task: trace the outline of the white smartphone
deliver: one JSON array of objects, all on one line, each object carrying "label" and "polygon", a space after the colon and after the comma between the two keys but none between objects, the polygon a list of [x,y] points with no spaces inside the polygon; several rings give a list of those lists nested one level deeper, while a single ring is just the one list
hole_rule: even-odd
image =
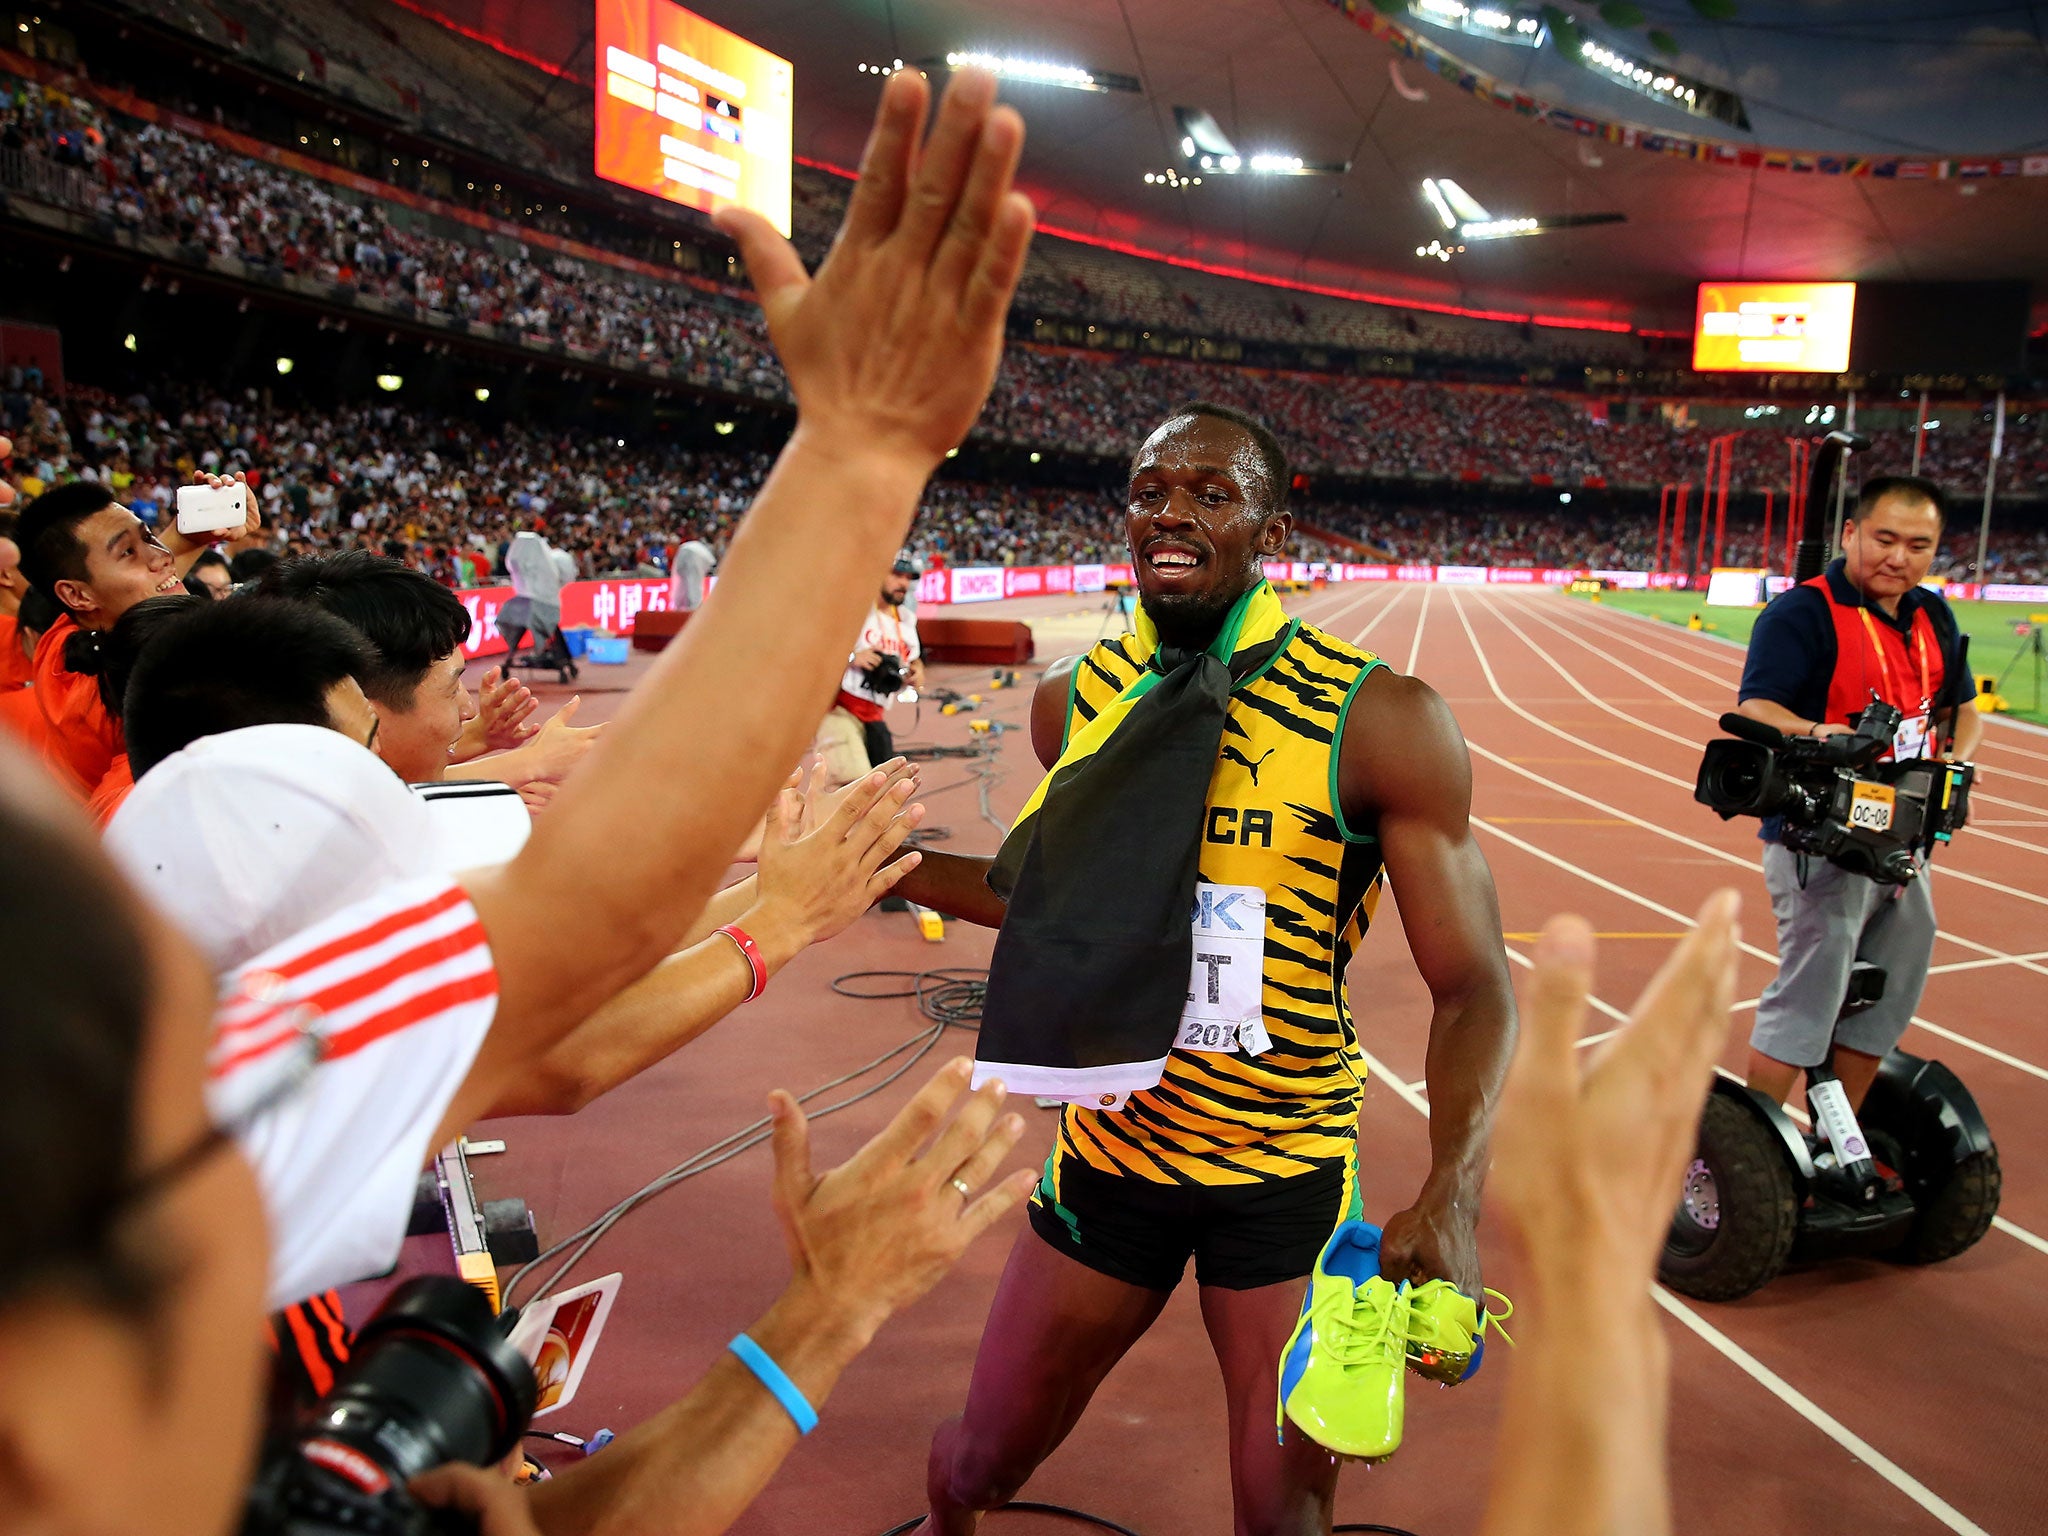
[{"label": "white smartphone", "polygon": [[217,488],[201,485],[181,486],[176,491],[176,526],[179,534],[192,535],[238,529],[246,525],[248,488],[243,482],[232,482]]}]

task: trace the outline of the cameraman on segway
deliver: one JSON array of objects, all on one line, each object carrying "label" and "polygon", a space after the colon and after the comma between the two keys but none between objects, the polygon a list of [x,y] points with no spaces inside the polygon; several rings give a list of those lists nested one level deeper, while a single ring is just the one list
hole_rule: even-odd
[{"label": "cameraman on segway", "polygon": [[[1948,516],[1944,495],[1936,484],[1920,477],[1885,476],[1866,481],[1839,533],[1841,554],[1820,575],[1779,595],[1756,620],[1740,687],[1739,713],[1790,735],[1825,736],[1851,732],[1851,721],[1875,696],[1902,713],[1893,756],[1965,760],[1973,754],[1983,732],[1957,622],[1944,598],[1923,586]],[[1860,1109],[1883,1056],[1896,1044],[1919,1003],[1937,933],[1927,867],[1905,884],[1886,884],[1783,847],[1776,817],[1763,821],[1764,870],[1777,924],[1781,967],[1758,1003],[1747,1076],[1749,1085],[1783,1104],[1802,1071],[1831,1062],[1853,1108]],[[1858,960],[1885,971],[1884,995],[1874,1005],[1837,1022]]]}]

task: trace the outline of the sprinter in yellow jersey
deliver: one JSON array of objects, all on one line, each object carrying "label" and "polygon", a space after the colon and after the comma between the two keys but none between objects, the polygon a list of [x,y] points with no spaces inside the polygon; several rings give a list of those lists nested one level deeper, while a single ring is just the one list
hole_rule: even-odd
[{"label": "sprinter in yellow jersey", "polygon": [[[964,1415],[940,1427],[929,1460],[930,1536],[967,1536],[985,1511],[1008,1501],[1073,1427],[1098,1384],[1158,1315],[1193,1257],[1205,1322],[1226,1381],[1237,1536],[1297,1536],[1330,1530],[1337,1463],[1291,1425],[1275,1443],[1276,1364],[1299,1315],[1307,1275],[1337,1222],[1357,1212],[1361,1181],[1378,1213],[1406,1193],[1375,1187],[1370,1133],[1360,1168],[1361,1050],[1342,980],[1385,881],[1392,881],[1405,934],[1434,1002],[1428,1058],[1431,1170],[1420,1191],[1383,1225],[1382,1272],[1396,1279],[1448,1279],[1477,1298],[1482,1281],[1475,1232],[1491,1117],[1514,1040],[1514,1010],[1492,877],[1469,829],[1470,762],[1459,730],[1439,695],[1355,647],[1285,615],[1263,586],[1262,561],[1284,554],[1291,528],[1285,455],[1264,426],[1229,408],[1200,403],[1179,410],[1146,440],[1132,463],[1125,523],[1142,603],[1163,650],[1199,651],[1253,610],[1271,636],[1236,669],[1200,832],[1199,889],[1240,916],[1263,907],[1263,943],[1196,944],[1199,972],[1158,1085],[1065,1112],[1024,1232],[1012,1251],[979,1349]],[[1032,743],[1049,769],[1072,736],[1120,696],[1155,660],[1134,634],[1048,668],[1033,699]],[[985,883],[992,861],[930,852],[898,892],[966,919],[1000,927],[1008,910]],[[1060,903],[1115,903],[1114,889],[1059,891]],[[1203,976],[1220,1020],[1205,1023]]]}]

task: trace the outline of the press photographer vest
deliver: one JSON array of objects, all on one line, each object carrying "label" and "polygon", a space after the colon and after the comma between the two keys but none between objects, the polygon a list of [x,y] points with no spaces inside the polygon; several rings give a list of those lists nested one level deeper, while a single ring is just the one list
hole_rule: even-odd
[{"label": "press photographer vest", "polygon": [[[1868,704],[1871,692],[1899,709],[1908,723],[1919,719],[1922,739],[1936,699],[1941,696],[1946,670],[1945,658],[1927,606],[1916,606],[1908,632],[1903,635],[1892,622],[1861,604],[1841,603],[1825,573],[1804,584],[1818,589],[1828,606],[1836,642],[1835,663],[1829,686],[1825,721],[1848,725]],[[1913,740],[1903,725],[1900,735],[1902,749]],[[1900,750],[1900,758],[1924,755],[1922,751]]]},{"label": "press photographer vest", "polygon": [[[1338,745],[1356,690],[1380,658],[1298,622],[1270,663],[1234,687],[1205,805],[1198,874],[1216,902],[1227,901],[1229,887],[1255,888],[1264,898],[1264,934],[1257,1009],[1265,1038],[1255,1055],[1223,1038],[1203,1049],[1174,1048],[1157,1087],[1135,1093],[1114,1112],[1067,1106],[1050,1168],[1056,1190],[1059,1163],[1073,1157],[1099,1170],[1160,1183],[1231,1184],[1274,1181],[1344,1161],[1353,1149],[1365,1068],[1346,994],[1344,973],[1371,920],[1382,885],[1381,849],[1369,830],[1342,825],[1337,796]],[[1146,653],[1134,635],[1092,647],[1074,669],[1066,728],[1069,736],[1119,696],[1146,668]]]}]

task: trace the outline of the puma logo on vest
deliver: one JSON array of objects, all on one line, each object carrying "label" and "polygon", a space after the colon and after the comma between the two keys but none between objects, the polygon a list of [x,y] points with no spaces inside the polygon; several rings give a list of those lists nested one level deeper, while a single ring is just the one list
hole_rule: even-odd
[{"label": "puma logo on vest", "polygon": [[1256,761],[1249,759],[1232,746],[1227,744],[1222,746],[1220,754],[1225,760],[1234,762],[1248,769],[1255,787],[1258,783],[1258,775],[1263,762],[1272,755],[1276,749],[1269,749]]}]

